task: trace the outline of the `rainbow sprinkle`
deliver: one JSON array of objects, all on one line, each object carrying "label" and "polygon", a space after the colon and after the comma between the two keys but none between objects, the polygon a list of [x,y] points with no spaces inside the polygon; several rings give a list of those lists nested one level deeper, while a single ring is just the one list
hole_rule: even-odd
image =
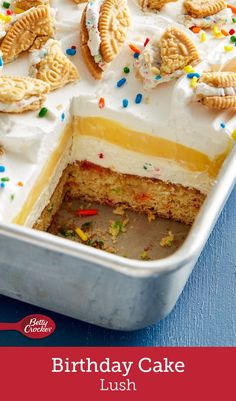
[{"label": "rainbow sprinkle", "polygon": [[196,87],[198,79],[195,75],[190,81],[190,87],[194,89]]},{"label": "rainbow sprinkle", "polygon": [[125,66],[127,67],[124,67],[123,72],[126,74],[128,74],[130,71],[129,67]]},{"label": "rainbow sprinkle", "polygon": [[231,135],[233,140],[236,140],[236,128],[232,133]]},{"label": "rainbow sprinkle", "polygon": [[123,99],[122,102],[123,108],[127,108],[129,103],[128,100],[129,99]]},{"label": "rainbow sprinkle", "polygon": [[74,45],[73,47],[66,49],[66,54],[70,56],[74,56],[76,53],[76,48]]},{"label": "rainbow sprinkle", "polygon": [[144,47],[146,47],[150,40],[151,39],[147,38],[146,39],[144,43]]},{"label": "rainbow sprinkle", "polygon": [[135,53],[139,53],[140,54],[141,53],[140,49],[138,49],[135,45],[131,44],[130,43],[129,48]]},{"label": "rainbow sprinkle", "polygon": [[83,230],[82,231],[79,227],[75,229],[76,234],[82,239],[82,241],[86,242],[88,240],[88,236],[85,234]]},{"label": "rainbow sprinkle", "polygon": [[102,109],[105,107],[105,99],[101,97],[99,100],[99,108]]},{"label": "rainbow sprinkle", "polygon": [[187,78],[191,79],[195,77],[199,79],[200,78],[200,74],[195,72],[192,72],[187,74]]},{"label": "rainbow sprinkle", "polygon": [[41,108],[41,109],[38,114],[39,117],[41,118],[45,117],[48,111],[49,110],[45,107]]},{"label": "rainbow sprinkle", "polygon": [[225,52],[229,52],[233,50],[235,48],[231,45],[228,45],[224,46],[224,48]]},{"label": "rainbow sprinkle", "polygon": [[203,31],[201,34],[200,38],[201,42],[205,42],[206,40],[206,33]]},{"label": "rainbow sprinkle", "polygon": [[119,88],[123,86],[126,82],[126,78],[122,77],[124,78],[122,78],[117,82],[116,86]]},{"label": "rainbow sprinkle", "polygon": [[136,104],[140,104],[142,101],[143,95],[140,93],[138,93],[135,98],[135,102]]},{"label": "rainbow sprinkle", "polygon": [[190,65],[188,65],[184,67],[185,74],[186,72],[187,74],[190,73],[195,72],[192,66]]}]

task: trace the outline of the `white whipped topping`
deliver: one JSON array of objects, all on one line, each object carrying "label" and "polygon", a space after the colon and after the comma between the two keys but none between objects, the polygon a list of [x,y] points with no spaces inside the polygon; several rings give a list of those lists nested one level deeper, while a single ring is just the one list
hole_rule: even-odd
[{"label": "white whipped topping", "polygon": [[[79,71],[81,80],[49,93],[45,105],[49,112],[44,118],[38,118],[38,111],[13,115],[0,113],[0,143],[5,149],[5,153],[0,159],[0,165],[5,166],[6,170],[0,174],[0,178],[9,177],[10,181],[5,183],[5,188],[0,188],[0,221],[11,222],[23,208],[26,200],[33,190],[36,182],[43,172],[53,152],[57,149],[64,130],[72,115],[87,116],[97,116],[113,120],[137,132],[137,142],[139,131],[181,144],[198,151],[213,159],[228,147],[230,133],[236,128],[236,116],[231,113],[211,112],[206,108],[201,108],[190,102],[193,91],[189,84],[189,80],[185,76],[175,80],[166,85],[161,85],[155,90],[144,90],[142,82],[136,78],[133,68],[133,54],[127,44],[123,46],[119,55],[113,60],[101,81],[96,81],[91,77],[79,51],[79,23],[82,12],[87,3],[78,5],[71,0],[51,0],[51,5],[58,9],[56,16],[60,31],[56,30],[56,36],[60,36],[63,52],[75,44],[78,53],[72,59]],[[212,182],[204,173],[192,172],[184,168],[180,171],[169,161],[154,160],[141,154],[120,150],[119,154],[111,143],[101,143],[91,136],[91,146],[85,144],[77,147],[80,160],[87,158],[99,165],[114,167],[114,171],[121,171],[128,174],[131,170],[136,175],[153,177],[156,172],[155,167],[160,167],[159,178],[167,179],[171,182],[180,183],[207,192]],[[150,13],[144,15],[139,6],[132,1],[127,0],[134,25],[130,30],[127,42],[132,43],[143,50],[143,43],[148,36],[151,40],[158,33],[161,37],[164,29],[172,24],[181,12],[178,7],[184,0],[167,4],[158,14]],[[190,32],[191,39],[197,43],[203,60],[211,54],[212,63],[217,58],[217,63],[227,62],[236,56],[236,48],[231,52],[225,52],[223,47],[229,43],[229,37],[217,41],[210,33],[206,42],[201,43],[196,36]],[[25,53],[16,60],[4,66],[2,74],[28,76],[29,54]],[[40,204],[36,203],[26,224],[31,225],[38,218],[41,211],[46,204],[57,183],[55,176],[50,182],[50,190],[45,184],[45,194],[41,197]],[[125,76],[127,81],[123,87],[117,88],[116,83],[123,75],[123,66],[129,66],[131,72]],[[209,63],[198,65],[197,71],[200,73],[209,69]],[[142,103],[137,105],[134,100],[138,92],[144,95]],[[98,105],[100,96],[105,99],[105,109],[99,109]],[[124,98],[128,99],[129,105],[125,110],[121,104]],[[143,163],[152,163],[153,169],[144,170]],[[222,122],[226,123],[227,131],[219,126]],[[99,159],[98,152],[104,152],[104,159]],[[236,27],[231,24],[223,28],[228,30]],[[177,25],[187,33],[187,29],[182,25]],[[23,183],[23,187],[16,185],[19,181]],[[2,14],[7,11],[0,6]],[[58,180],[61,174],[55,173]]]},{"label": "white whipped topping", "polygon": [[177,19],[179,23],[183,24],[188,28],[195,26],[207,29],[215,25],[220,26],[227,24],[231,22],[232,14],[232,13],[231,9],[227,8],[213,15],[202,18],[198,18],[190,17],[192,16],[186,14],[177,16]]},{"label": "white whipped topping", "polygon": [[236,94],[236,88],[234,87],[227,87],[223,88],[219,87],[215,87],[207,84],[203,82],[199,82],[201,83],[198,83],[195,89],[195,92],[196,96],[235,96]]}]

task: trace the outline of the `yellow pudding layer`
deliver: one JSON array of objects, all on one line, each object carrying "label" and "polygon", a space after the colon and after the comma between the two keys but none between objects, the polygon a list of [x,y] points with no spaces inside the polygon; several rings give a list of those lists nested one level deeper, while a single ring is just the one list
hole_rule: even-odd
[{"label": "yellow pudding layer", "polygon": [[113,121],[98,117],[74,117],[74,131],[80,135],[91,136],[103,140],[131,151],[162,158],[174,161],[178,163],[183,167],[194,172],[206,172],[212,178],[216,177],[223,162],[232,147],[232,143],[229,138],[229,145],[227,150],[212,160],[205,154],[193,149],[166,139],[140,132],[134,131],[125,127],[118,123]]},{"label": "yellow pudding layer", "polygon": [[67,146],[68,142],[72,137],[72,124],[69,124],[64,131],[61,137],[58,147],[56,148],[35,184],[25,203],[23,208],[19,214],[14,218],[13,223],[22,225],[26,222],[27,218],[34,206],[36,202],[40,195],[48,184],[55,171],[55,169],[59,162]]}]

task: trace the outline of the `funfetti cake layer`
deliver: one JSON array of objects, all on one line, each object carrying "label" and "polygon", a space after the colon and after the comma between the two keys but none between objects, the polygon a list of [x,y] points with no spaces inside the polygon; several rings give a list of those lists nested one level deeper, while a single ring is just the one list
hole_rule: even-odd
[{"label": "funfetti cake layer", "polygon": [[[196,191],[199,196],[196,210],[215,181],[219,170],[232,145],[232,134],[236,127],[236,118],[233,108],[224,111],[210,110],[195,99],[195,88],[199,77],[203,71],[211,69],[218,70],[232,68],[232,61],[236,55],[233,34],[226,36],[216,27],[195,33],[182,24],[178,24],[180,14],[183,10],[183,1],[171,2],[165,5],[157,12],[144,12],[137,1],[128,1],[131,22],[125,42],[103,73],[102,79],[96,80],[91,76],[80,50],[79,36],[81,15],[87,3],[78,5],[70,0],[59,0],[49,2],[55,14],[55,39],[60,41],[63,53],[77,66],[80,79],[48,94],[44,106],[48,111],[41,119],[38,114],[40,110],[13,115],[2,112],[0,116],[0,145],[6,150],[0,158],[0,177],[2,185],[0,192],[0,220],[33,226],[47,206],[53,193],[63,179],[63,172],[68,164],[73,167],[73,162],[78,162],[79,166],[85,161],[105,169],[104,176],[115,178],[123,174],[125,183],[129,179],[136,183],[136,179],[151,180],[153,186],[160,182],[166,185],[180,186],[185,191]],[[150,46],[152,40],[159,42],[166,29],[173,26],[181,30],[197,48],[200,60],[190,67],[170,76],[165,75],[155,87],[148,85],[148,80],[140,79],[138,59],[146,47]],[[3,75],[29,76],[32,56],[27,51],[11,63],[5,65],[1,71]],[[229,18],[223,28],[226,33],[236,26]],[[6,9],[2,7],[2,14],[6,15]],[[175,207],[173,201],[171,207]]]}]

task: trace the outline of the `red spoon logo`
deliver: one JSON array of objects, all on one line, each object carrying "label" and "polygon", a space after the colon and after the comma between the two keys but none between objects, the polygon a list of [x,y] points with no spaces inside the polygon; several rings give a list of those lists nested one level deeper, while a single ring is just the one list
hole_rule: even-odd
[{"label": "red spoon logo", "polygon": [[45,315],[36,314],[34,315],[28,315],[18,322],[14,323],[0,323],[0,330],[14,330],[19,332],[25,336],[32,339],[39,339],[47,337],[51,335],[55,330],[56,326],[53,320]]}]

